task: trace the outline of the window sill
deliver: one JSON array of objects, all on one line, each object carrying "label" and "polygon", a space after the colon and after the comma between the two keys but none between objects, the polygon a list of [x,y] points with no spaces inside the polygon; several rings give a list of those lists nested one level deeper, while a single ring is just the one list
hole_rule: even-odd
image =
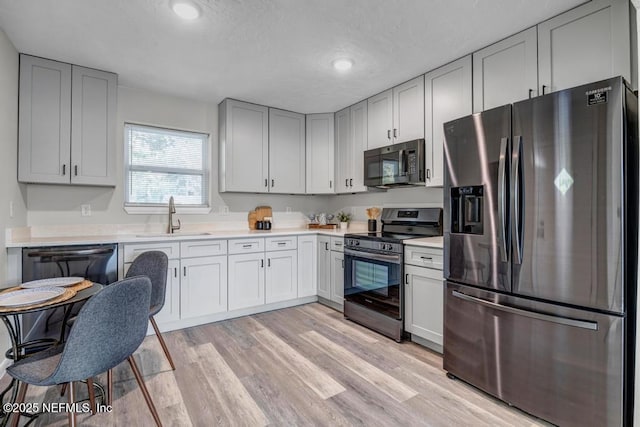
[{"label": "window sill", "polygon": [[[168,206],[124,206],[124,209],[127,214],[136,215],[151,215],[155,214],[162,215],[168,215]],[[206,207],[186,207],[176,206],[176,215],[191,214],[206,214],[210,213],[212,209],[210,206]]]}]

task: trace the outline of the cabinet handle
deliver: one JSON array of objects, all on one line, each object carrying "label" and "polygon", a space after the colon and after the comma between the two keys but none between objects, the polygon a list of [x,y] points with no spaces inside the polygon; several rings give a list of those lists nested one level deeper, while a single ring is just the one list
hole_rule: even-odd
[{"label": "cabinet handle", "polygon": [[177,278],[177,267],[174,267],[174,277]]},{"label": "cabinet handle", "polygon": [[547,87],[546,85],[542,85],[542,95],[545,95],[545,92]]},{"label": "cabinet handle", "polygon": [[330,180],[329,183],[329,187],[332,188],[332,180]]},{"label": "cabinet handle", "polygon": [[325,242],[325,250],[329,250],[328,246],[328,242]]},{"label": "cabinet handle", "polygon": [[349,186],[352,187],[353,187],[353,179],[349,179]]},{"label": "cabinet handle", "polygon": [[397,138],[397,130],[395,127],[393,130],[393,137],[396,138]]},{"label": "cabinet handle", "polygon": [[261,268],[264,268],[264,259],[261,259]]},{"label": "cabinet handle", "polygon": [[431,260],[434,258],[430,257],[420,256],[421,259],[426,260]]},{"label": "cabinet handle", "polygon": [[267,260],[267,266],[270,267],[271,266],[270,262],[270,258],[268,259]]},{"label": "cabinet handle", "polygon": [[271,182],[271,187],[273,188],[275,185],[275,179],[272,179]]},{"label": "cabinet handle", "polygon": [[252,244],[245,244],[244,243],[243,248],[251,248],[252,246]]},{"label": "cabinet handle", "polygon": [[529,89],[528,92],[528,98],[530,99],[532,98],[533,90],[534,89]]},{"label": "cabinet handle", "polygon": [[349,186],[348,181],[348,179],[345,179],[345,187],[348,187]]},{"label": "cabinet handle", "polygon": [[387,138],[390,139],[391,139],[391,130],[387,130]]},{"label": "cabinet handle", "polygon": [[62,174],[63,176],[66,175],[66,164],[63,164],[62,167]]},{"label": "cabinet handle", "polygon": [[282,246],[286,245],[286,242],[277,242],[277,243],[278,246]]},{"label": "cabinet handle", "polygon": [[430,179],[430,169],[427,169],[426,172],[426,178],[429,179]]},{"label": "cabinet handle", "polygon": [[409,285],[409,275],[407,272],[405,275],[405,284]]},{"label": "cabinet handle", "polygon": [[265,187],[268,187],[268,179],[263,180],[265,181],[265,185],[264,183]]},{"label": "cabinet handle", "polygon": [[342,267],[344,270],[345,266],[345,262],[343,258],[342,263]]},{"label": "cabinet handle", "polygon": [[74,167],[74,175],[77,176],[78,174],[78,167],[76,164]]},{"label": "cabinet handle", "polygon": [[338,242],[333,243],[336,244],[334,245],[338,247],[342,246],[342,243]]},{"label": "cabinet handle", "polygon": [[186,278],[187,272],[186,266],[185,265],[183,268],[183,274]]}]

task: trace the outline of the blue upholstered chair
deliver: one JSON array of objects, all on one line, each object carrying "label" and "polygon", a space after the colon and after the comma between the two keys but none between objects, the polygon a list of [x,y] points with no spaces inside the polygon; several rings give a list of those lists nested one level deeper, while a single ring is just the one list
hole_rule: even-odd
[{"label": "blue upholstered chair", "polygon": [[168,258],[164,252],[158,251],[149,251],[141,254],[133,261],[125,277],[146,276],[150,278],[152,286],[151,301],[149,311],[149,319],[154,329],[155,333],[170,364],[172,369],[175,370],[175,366],[169,351],[153,316],[159,312],[164,306],[167,280]]},{"label": "blue upholstered chair", "polygon": [[[73,407],[74,399],[74,381],[88,380],[92,410],[95,405],[92,380],[94,376],[109,371],[125,360],[128,361],[148,406],[157,425],[161,427],[161,422],[143,379],[132,355],[144,339],[147,330],[151,292],[151,283],[148,277],[136,277],[119,281],[106,287],[86,302],[76,319],[65,344],[55,347],[19,361],[7,368],[8,374],[21,382],[17,402],[23,403],[28,385],[47,386],[61,384],[69,384],[69,402]],[[69,412],[69,425],[76,426],[76,413]],[[15,414],[12,425],[18,426],[19,414]]]}]

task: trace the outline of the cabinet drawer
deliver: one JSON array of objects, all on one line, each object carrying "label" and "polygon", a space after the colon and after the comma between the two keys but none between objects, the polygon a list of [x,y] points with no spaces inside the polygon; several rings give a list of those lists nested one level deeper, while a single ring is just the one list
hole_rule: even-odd
[{"label": "cabinet drawer", "polygon": [[181,242],[180,245],[181,257],[197,257],[210,256],[225,255],[227,252],[227,240],[198,240],[196,241],[191,241]]},{"label": "cabinet drawer", "polygon": [[137,256],[144,252],[151,251],[162,251],[167,255],[169,259],[177,259],[180,255],[180,246],[179,242],[161,242],[157,243],[131,244],[125,244],[124,249],[124,263],[131,263]]},{"label": "cabinet drawer", "polygon": [[439,270],[443,270],[443,250],[438,248],[419,247],[406,245],[405,248],[405,257],[404,262],[406,264],[435,269]]},{"label": "cabinet drawer", "polygon": [[297,249],[297,236],[284,236],[282,237],[271,237],[265,239],[266,251],[282,250],[286,250]]},{"label": "cabinet drawer", "polygon": [[249,253],[262,252],[265,250],[265,238],[249,238],[247,239],[236,239],[228,241],[228,253],[231,254]]},{"label": "cabinet drawer", "polygon": [[331,237],[331,250],[334,251],[343,252],[344,240],[344,238],[340,237]]}]

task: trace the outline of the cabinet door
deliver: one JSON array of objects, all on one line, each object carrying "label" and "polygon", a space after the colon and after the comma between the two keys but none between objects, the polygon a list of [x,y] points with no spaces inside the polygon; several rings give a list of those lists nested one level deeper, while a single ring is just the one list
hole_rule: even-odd
[{"label": "cabinet door", "polygon": [[265,300],[267,304],[282,301],[294,299],[297,297],[298,280],[298,258],[296,249],[295,250],[266,252],[267,266],[265,276]]},{"label": "cabinet door", "polygon": [[306,193],[311,194],[331,194],[335,192],[335,188],[334,183],[335,179],[334,166],[335,162],[334,147],[334,114],[329,113],[325,114],[311,114],[306,116]]},{"label": "cabinet door", "polygon": [[392,131],[393,143],[397,143],[417,139],[423,139],[425,134],[424,97],[424,77],[422,75],[393,88],[393,129]]},{"label": "cabinet door", "polygon": [[478,112],[522,100],[537,95],[538,82],[537,55],[537,29],[534,27],[473,53],[473,111]]},{"label": "cabinet door", "polygon": [[335,154],[335,164],[337,165],[336,178],[336,193],[342,193],[349,192],[349,181],[352,169],[351,162],[352,153],[351,136],[351,115],[350,108],[347,108],[335,113],[335,141],[336,145]]},{"label": "cabinet door", "polygon": [[20,54],[19,109],[19,124],[18,177],[20,182],[69,184],[71,171],[70,160],[71,138],[71,65]]},{"label": "cabinet door", "polygon": [[390,89],[372,97],[367,100],[367,116],[368,114],[367,127],[368,131],[367,138],[367,149],[372,149],[381,147],[392,143],[393,113],[393,91]]},{"label": "cabinet door", "polygon": [[344,303],[344,254],[340,252],[331,251],[331,300],[341,305]]},{"label": "cabinet door", "polygon": [[220,170],[219,183],[221,192],[229,191],[244,192],[268,192],[268,162],[269,134],[268,130],[269,120],[267,107],[234,100],[226,99],[219,106],[219,154]]},{"label": "cabinet door", "polygon": [[305,194],[305,116],[302,114],[270,108],[269,113],[269,191],[276,193]]},{"label": "cabinet door", "polygon": [[425,124],[427,137],[425,143],[426,181],[426,187],[441,187],[443,183],[444,165],[443,154],[444,138],[443,123],[472,113],[472,70],[471,56],[469,55],[428,73],[425,76]]},{"label": "cabinet door", "polygon": [[330,300],[331,298],[331,272],[330,243],[331,241],[329,236],[318,236],[318,255],[317,278],[317,290],[318,296]]},{"label": "cabinet door", "polygon": [[175,259],[173,260],[169,260],[168,265],[166,290],[165,299],[165,303],[162,309],[154,317],[157,323],[161,323],[179,320],[180,318],[180,261]]},{"label": "cabinet door", "polygon": [[539,49],[539,81],[541,94],[552,92],[620,75],[631,82],[629,3],[625,0],[595,0],[573,9],[538,25]]},{"label": "cabinet door", "polygon": [[262,305],[265,303],[265,260],[264,253],[232,255],[228,256],[229,274],[228,289],[229,301],[229,310],[233,310]]},{"label": "cabinet door", "polygon": [[72,120],[71,138],[72,142],[71,151],[71,182],[77,184],[115,186],[116,182],[116,105],[117,87],[117,76],[112,73],[76,66],[72,66],[72,108],[71,112]]},{"label": "cabinet door", "polygon": [[368,122],[368,112],[367,100],[354,105],[350,109],[351,143],[350,158],[351,160],[350,165],[349,192],[366,192],[367,188],[364,184],[364,152],[367,148]]},{"label": "cabinet door", "polygon": [[317,295],[318,265],[318,238],[314,235],[298,236],[298,246],[297,255],[298,259],[297,296],[299,298]]},{"label": "cabinet door", "polygon": [[442,271],[406,265],[405,270],[406,276],[405,280],[407,292],[405,294],[405,329],[409,332],[439,345],[443,345],[443,323],[444,289]]},{"label": "cabinet door", "polygon": [[190,258],[180,260],[180,264],[182,268],[180,310],[183,319],[223,312],[227,311],[227,256],[216,256],[214,257]]}]

